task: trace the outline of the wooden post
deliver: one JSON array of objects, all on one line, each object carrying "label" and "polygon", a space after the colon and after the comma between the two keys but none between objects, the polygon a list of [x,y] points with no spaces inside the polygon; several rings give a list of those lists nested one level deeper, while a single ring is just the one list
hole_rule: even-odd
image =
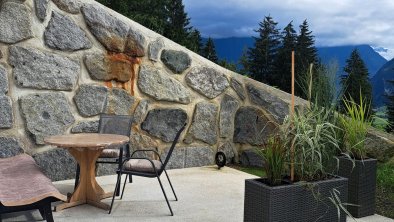
[{"label": "wooden post", "polygon": [[[290,116],[290,120],[293,121],[295,102],[294,81],[295,83],[295,64],[294,51],[292,51],[291,58],[292,65],[291,66],[291,94],[292,92],[291,99],[291,107]],[[294,181],[294,157],[295,155],[294,144],[292,141],[291,146],[291,171],[290,173],[291,181]]]}]

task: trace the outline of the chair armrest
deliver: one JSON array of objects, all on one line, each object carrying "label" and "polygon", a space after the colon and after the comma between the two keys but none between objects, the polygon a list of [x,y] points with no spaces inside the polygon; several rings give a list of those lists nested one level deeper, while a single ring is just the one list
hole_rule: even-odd
[{"label": "chair armrest", "polygon": [[163,164],[159,154],[156,150],[148,149],[144,149],[146,150],[138,150],[134,151],[131,155],[132,158],[134,154],[138,152],[153,152],[158,156],[161,163]]}]

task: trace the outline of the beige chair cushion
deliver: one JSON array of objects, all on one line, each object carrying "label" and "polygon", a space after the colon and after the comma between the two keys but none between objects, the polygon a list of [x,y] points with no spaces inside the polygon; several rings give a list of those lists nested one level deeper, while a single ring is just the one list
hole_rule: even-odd
[{"label": "beige chair cushion", "polygon": [[120,150],[118,149],[104,149],[102,153],[101,153],[99,158],[118,158],[120,153]]},{"label": "beige chair cushion", "polygon": [[[151,162],[145,159],[130,159],[132,160],[128,160],[124,165],[124,169],[127,170],[131,171],[148,172],[153,173],[155,172],[153,167],[152,166]],[[160,161],[156,160],[152,160],[157,171],[158,170],[160,169],[162,165]]]}]

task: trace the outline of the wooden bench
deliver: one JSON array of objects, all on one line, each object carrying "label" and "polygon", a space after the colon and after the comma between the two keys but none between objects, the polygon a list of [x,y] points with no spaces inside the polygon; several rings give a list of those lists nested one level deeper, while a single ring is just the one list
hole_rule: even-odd
[{"label": "wooden bench", "polygon": [[24,154],[12,157],[0,159],[0,222],[1,222],[1,215],[7,213],[38,209],[44,219],[50,222],[53,221],[51,206],[51,203],[57,201],[65,201],[67,200],[66,196],[62,195],[53,185],[50,179],[45,176],[36,164],[34,160],[31,156]]}]

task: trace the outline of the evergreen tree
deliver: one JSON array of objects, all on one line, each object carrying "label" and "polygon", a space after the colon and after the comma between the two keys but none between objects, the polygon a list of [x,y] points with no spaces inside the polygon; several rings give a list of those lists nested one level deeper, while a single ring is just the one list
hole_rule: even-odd
[{"label": "evergreen tree", "polygon": [[[350,99],[350,96],[356,103],[360,103],[360,95],[364,99],[367,105],[372,105],[372,89],[371,84],[368,77],[368,70],[357,49],[354,49],[349,57],[346,61],[346,65],[344,69],[345,74],[341,77],[341,83],[343,90],[342,89],[344,99]],[[372,110],[368,110],[366,116],[368,117],[372,114]]]},{"label": "evergreen tree", "polygon": [[202,47],[202,40],[200,32],[197,29],[193,28],[193,29],[189,34],[190,43],[188,47],[191,50],[199,54],[201,53]]},{"label": "evergreen tree", "polygon": [[232,62],[230,62],[225,59],[222,60],[220,60],[219,59],[218,64],[221,66],[225,68],[234,72],[237,72],[238,71],[237,68],[236,64]]},{"label": "evergreen tree", "polygon": [[239,72],[237,73],[247,76],[249,76],[249,71],[250,67],[249,69],[248,54],[248,49],[246,46],[243,50],[243,52],[240,58],[238,63],[241,65],[241,69],[237,71]]},{"label": "evergreen tree", "polygon": [[190,25],[190,18],[188,18],[187,14],[184,10],[184,6],[181,0],[167,0],[168,2],[166,6],[167,14],[168,12],[167,23],[164,31],[164,35],[168,38],[184,46],[188,46],[189,34],[193,29]]},{"label": "evergreen tree", "polygon": [[[391,92],[386,94],[387,100],[387,105],[386,103],[387,108],[387,112],[388,122],[389,123],[386,128],[386,131],[389,132],[394,132],[394,92]],[[394,85],[394,80],[388,80],[388,82]]]},{"label": "evergreen tree", "polygon": [[276,60],[277,50],[279,46],[280,42],[280,38],[279,31],[276,27],[277,23],[270,16],[266,16],[263,21],[259,23],[260,28],[254,31],[258,32],[260,37],[255,37],[255,42],[253,48],[249,48],[247,55],[248,60],[247,63],[248,70],[248,74],[252,78],[258,81],[266,83],[271,85],[273,81],[272,80],[272,74],[276,73],[274,61]]},{"label": "evergreen tree", "polygon": [[218,58],[217,56],[215,47],[214,42],[212,39],[212,38],[209,37],[205,45],[202,50],[201,55],[206,58],[215,63],[218,63]]}]

